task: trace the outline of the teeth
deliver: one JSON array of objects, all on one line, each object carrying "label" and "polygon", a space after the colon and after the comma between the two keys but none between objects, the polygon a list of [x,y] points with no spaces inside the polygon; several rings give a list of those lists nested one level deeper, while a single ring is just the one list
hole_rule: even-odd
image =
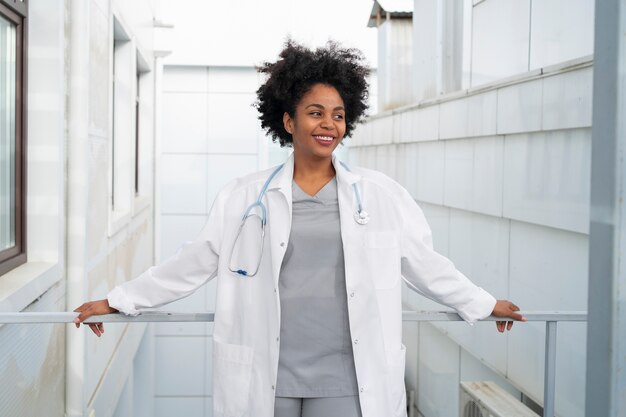
[{"label": "teeth", "polygon": [[331,141],[335,138],[328,136],[314,136],[315,139],[325,141]]}]

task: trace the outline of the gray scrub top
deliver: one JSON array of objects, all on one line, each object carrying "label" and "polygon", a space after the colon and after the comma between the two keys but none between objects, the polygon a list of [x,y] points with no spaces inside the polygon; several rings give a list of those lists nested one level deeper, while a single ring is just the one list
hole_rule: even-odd
[{"label": "gray scrub top", "polygon": [[305,398],[318,397],[334,397],[358,395],[355,368],[349,328],[343,252],[339,216],[336,179],[334,178],[313,197],[305,193],[294,181],[292,185],[293,196],[292,224],[287,250],[283,261],[279,278],[279,288],[281,311],[280,347],[276,396]]}]

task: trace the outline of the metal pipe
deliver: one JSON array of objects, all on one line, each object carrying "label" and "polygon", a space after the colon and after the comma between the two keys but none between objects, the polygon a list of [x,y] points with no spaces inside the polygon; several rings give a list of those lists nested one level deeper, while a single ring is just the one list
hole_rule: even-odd
[{"label": "metal pipe", "polygon": [[[87,298],[85,270],[86,249],[85,240],[87,226],[88,204],[88,154],[89,92],[89,79],[90,1],[72,1],[70,5],[70,64],[68,114],[67,178],[66,249],[67,291],[66,306],[78,306]],[[85,332],[66,332],[66,390],[65,413],[68,417],[84,415],[84,409],[85,345]]]},{"label": "metal pipe", "polygon": [[556,345],[557,325],[557,321],[546,321],[545,348],[544,382],[544,400],[543,417],[555,417],[555,391],[556,369]]},{"label": "metal pipe", "polygon": [[[105,322],[109,323],[132,322],[210,322],[214,321],[214,312],[187,313],[160,311],[145,311],[135,317],[117,313],[90,317],[85,323]],[[0,313],[0,324],[59,323],[72,323],[79,313],[71,312],[13,312],[11,313]],[[553,323],[556,327],[556,321],[583,322],[587,320],[586,312],[577,311],[567,312],[532,312],[522,312],[528,321]],[[436,311],[403,311],[403,321],[433,322],[438,321],[464,321],[457,313]],[[496,321],[502,319],[491,316],[481,321]],[[554,343],[551,348],[555,347]]]}]

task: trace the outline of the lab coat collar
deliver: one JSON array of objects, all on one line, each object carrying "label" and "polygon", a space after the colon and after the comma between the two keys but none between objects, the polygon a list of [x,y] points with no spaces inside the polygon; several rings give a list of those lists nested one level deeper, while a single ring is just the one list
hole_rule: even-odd
[{"label": "lab coat collar", "polygon": [[334,153],[332,156],[332,162],[334,166],[336,172],[337,180],[339,183],[343,182],[349,184],[350,186],[361,180],[362,176],[354,173],[346,168]]},{"label": "lab coat collar", "polygon": [[[275,179],[268,189],[279,189],[284,191],[291,190],[294,170],[294,155],[293,151],[285,162],[282,169],[277,174]],[[332,162],[335,169],[338,183],[346,183],[351,186],[360,180],[362,176],[349,171],[341,162],[337,156],[333,153],[332,158]]]}]

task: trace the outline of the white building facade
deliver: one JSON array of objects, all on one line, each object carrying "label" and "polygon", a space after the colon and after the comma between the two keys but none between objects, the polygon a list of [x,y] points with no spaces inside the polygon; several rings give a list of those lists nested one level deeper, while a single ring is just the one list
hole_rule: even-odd
[{"label": "white building facade", "polygon": [[[154,150],[160,59],[154,44],[154,21],[158,19],[159,1],[86,0],[82,1],[46,0],[0,1],[2,114],[1,193],[3,212],[0,235],[5,238],[0,251],[0,308],[4,311],[70,311],[86,301],[103,298],[112,287],[137,275],[154,263]],[[134,360],[146,326],[109,325],[100,340],[87,329],[64,325],[38,324],[30,325],[3,325],[0,329],[0,416],[117,416],[154,416],[150,401],[142,402],[152,380],[150,367],[145,367],[145,354]]]},{"label": "white building facade", "polygon": [[[511,299],[525,310],[546,311],[587,310],[593,49],[594,2],[589,0],[568,1],[496,0],[449,2],[414,0],[411,6],[413,17],[412,57],[414,73],[405,82],[405,89],[413,91],[413,103],[378,113],[357,131],[350,150],[351,163],[384,171],[406,187],[424,210],[431,225],[436,249],[451,258],[459,269],[498,298]],[[544,325],[540,324],[516,324],[508,335],[498,334],[493,323],[480,323],[471,328],[461,323],[405,324],[405,343],[407,347],[407,388],[417,391],[416,407],[424,417],[460,415],[459,388],[460,381],[492,380],[537,411],[543,400]],[[556,412],[562,416],[583,416],[585,412],[585,324],[559,324],[557,352]],[[406,289],[404,299],[407,309],[440,310],[440,306]],[[387,97],[385,74],[381,71],[379,98]],[[397,10],[398,2],[379,2],[383,9]],[[395,24],[393,16],[380,22],[380,29]],[[378,50],[382,60],[390,52],[382,48]]]},{"label": "white building facade", "polygon": [[[280,163],[288,153],[270,141],[261,130],[253,104],[261,80],[254,65],[275,59],[288,31],[309,45],[322,44],[328,36],[364,50],[379,77],[372,80],[372,115],[341,151],[351,164],[379,169],[401,182],[422,206],[433,229],[435,246],[472,279],[499,298],[509,298],[526,310],[586,310],[588,250],[594,7],[591,0],[551,0],[377,1],[369,24],[379,28],[364,32],[371,3],[357,10],[354,2],[333,2],[301,13],[290,0],[225,2],[136,0],[0,0],[0,145],[0,308],[4,311],[70,311],[85,301],[103,298],[109,290],[169,256],[202,227],[217,190],[231,178]],[[0,330],[0,416],[211,417],[211,323],[108,326],[100,340],[87,330],[59,325],[3,325]],[[531,407],[542,404],[544,331],[542,324],[516,324],[509,335],[498,334],[492,322],[475,324],[406,324],[407,388],[416,392],[416,410],[425,417],[459,416],[459,384],[468,380],[492,380]],[[557,415],[584,416],[585,325],[559,324],[557,359]],[[213,311],[214,283],[165,309],[179,311]],[[407,289],[403,301],[408,309],[442,309]],[[255,36],[233,36],[244,30]]]}]

